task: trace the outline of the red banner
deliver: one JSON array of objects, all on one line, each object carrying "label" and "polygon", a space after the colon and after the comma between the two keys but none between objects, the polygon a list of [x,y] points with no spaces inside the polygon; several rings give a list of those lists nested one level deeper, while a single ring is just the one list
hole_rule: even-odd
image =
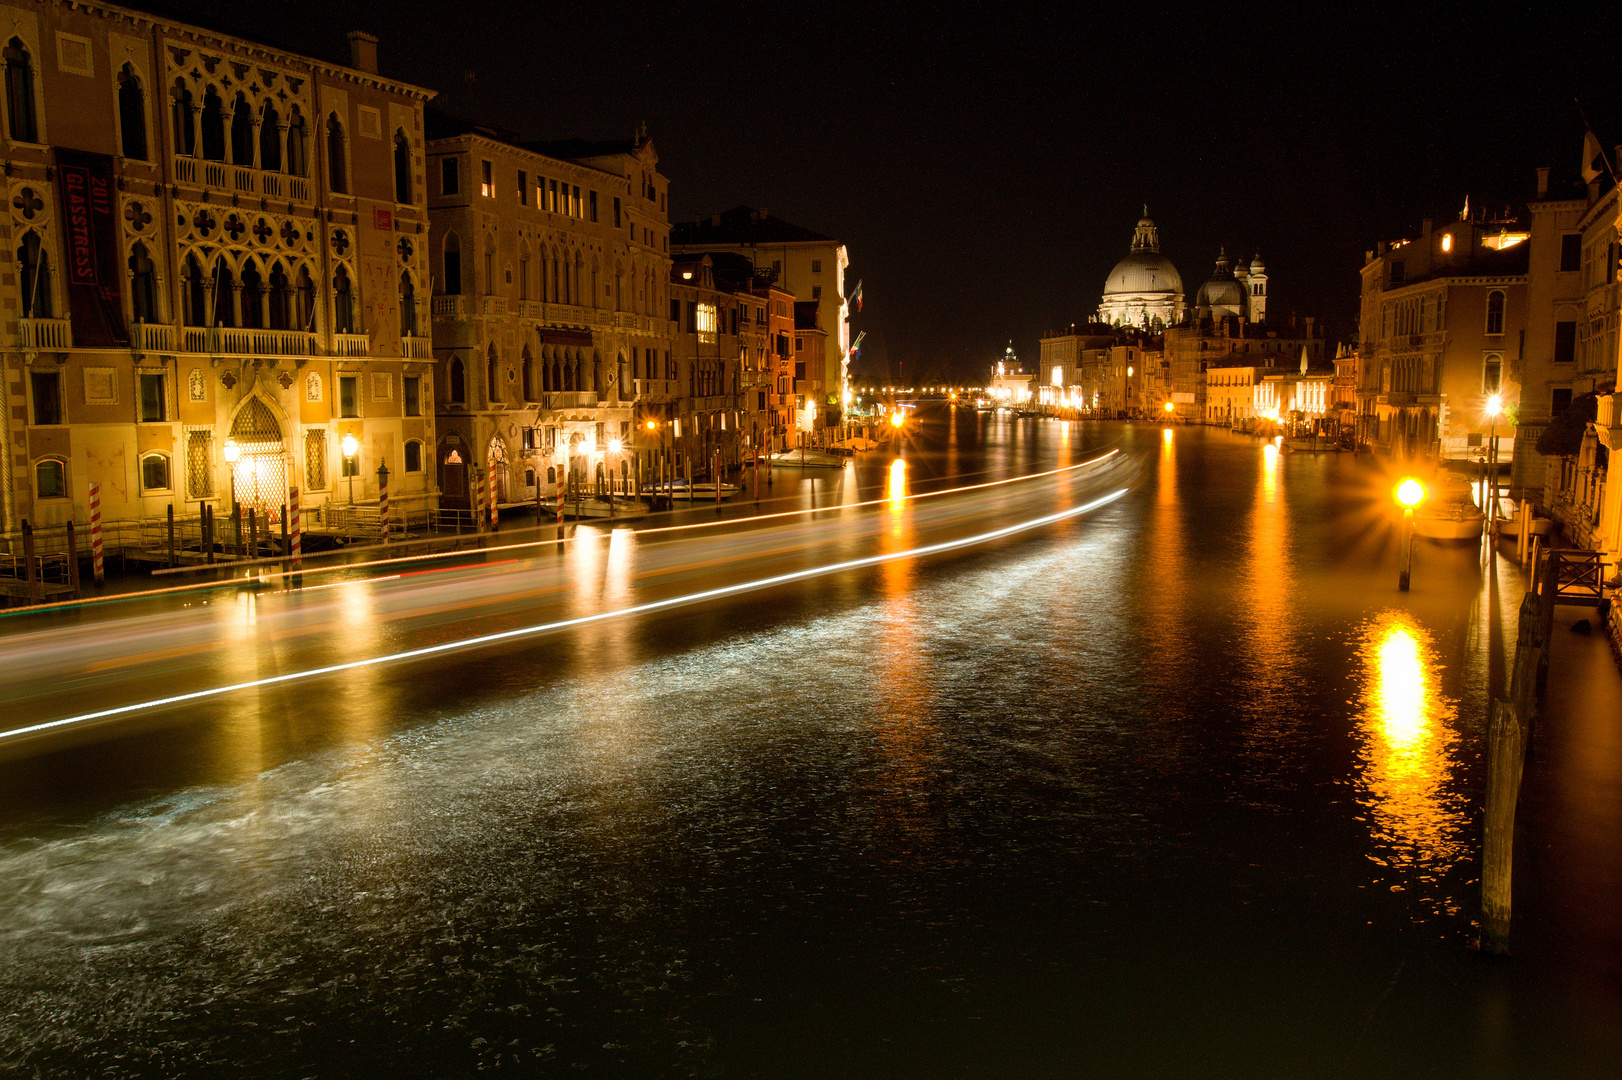
[{"label": "red banner", "polygon": [[75,344],[92,347],[128,346],[129,342],[120,300],[121,267],[118,252],[119,229],[116,214],[117,205],[112,160],[109,156],[59,148],[56,152],[57,183],[62,208],[66,286]]}]

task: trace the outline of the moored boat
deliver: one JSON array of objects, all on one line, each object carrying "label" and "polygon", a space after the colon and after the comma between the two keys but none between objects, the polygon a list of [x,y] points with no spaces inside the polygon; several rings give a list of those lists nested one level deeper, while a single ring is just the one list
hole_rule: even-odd
[{"label": "moored boat", "polygon": [[1463,541],[1478,539],[1482,533],[1485,517],[1481,509],[1473,503],[1471,485],[1462,478],[1451,474],[1444,474],[1436,483],[1430,496],[1415,512],[1414,529],[1416,535],[1432,540]]}]

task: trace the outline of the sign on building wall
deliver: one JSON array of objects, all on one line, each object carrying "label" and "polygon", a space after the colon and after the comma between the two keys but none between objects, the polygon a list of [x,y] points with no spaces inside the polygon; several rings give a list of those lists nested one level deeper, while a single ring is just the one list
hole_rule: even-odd
[{"label": "sign on building wall", "polygon": [[60,148],[56,149],[58,189],[62,206],[66,287],[75,344],[92,347],[128,346],[129,342],[122,314],[115,188],[111,157],[103,155]]}]

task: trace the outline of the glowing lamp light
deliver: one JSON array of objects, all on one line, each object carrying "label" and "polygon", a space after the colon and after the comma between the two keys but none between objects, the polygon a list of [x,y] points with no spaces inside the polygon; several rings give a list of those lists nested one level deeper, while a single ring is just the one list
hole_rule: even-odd
[{"label": "glowing lamp light", "polygon": [[1174,412],[1174,405],[1171,401],[1167,401],[1164,406],[1165,410],[1168,414]]},{"label": "glowing lamp light", "polygon": [[622,450],[622,442],[619,438],[615,437],[607,440],[607,448],[610,453],[617,454]]},{"label": "glowing lamp light", "polygon": [[652,431],[656,429],[658,423],[654,420],[651,419],[645,422],[645,426],[647,430]]},{"label": "glowing lamp light", "polygon": [[1493,394],[1488,398],[1486,406],[1486,411],[1489,417],[1498,417],[1502,412],[1502,398],[1500,394]]},{"label": "glowing lamp light", "polygon": [[891,415],[890,423],[893,427],[898,428],[902,427],[905,421],[904,415],[898,410]]},{"label": "glowing lamp light", "polygon": [[1418,506],[1425,498],[1426,492],[1423,483],[1412,477],[1404,479],[1395,489],[1395,499],[1405,510],[1411,510]]},{"label": "glowing lamp light", "polygon": [[353,434],[345,434],[341,441],[341,448],[344,457],[351,458],[355,456],[358,449],[358,442]]},{"label": "glowing lamp light", "polygon": [[227,439],[224,444],[222,452],[226,463],[234,466],[240,457],[240,448],[236,442],[232,439]]},{"label": "glowing lamp light", "polygon": [[1443,252],[1448,252],[1451,250],[1452,242],[1452,238],[1451,234],[1444,234],[1441,241],[1441,248]]}]

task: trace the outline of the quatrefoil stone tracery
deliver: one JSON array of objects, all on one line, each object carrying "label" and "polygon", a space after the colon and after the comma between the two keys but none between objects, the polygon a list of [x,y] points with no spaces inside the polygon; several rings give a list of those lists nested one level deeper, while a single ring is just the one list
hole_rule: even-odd
[{"label": "quatrefoil stone tracery", "polygon": [[140,232],[152,221],[152,216],[145,208],[143,204],[137,201],[129,203],[126,207],[124,216],[133,231]]},{"label": "quatrefoil stone tracery", "polygon": [[44,204],[31,187],[23,187],[13,201],[13,205],[20,213],[23,218],[31,220],[43,209]]}]

